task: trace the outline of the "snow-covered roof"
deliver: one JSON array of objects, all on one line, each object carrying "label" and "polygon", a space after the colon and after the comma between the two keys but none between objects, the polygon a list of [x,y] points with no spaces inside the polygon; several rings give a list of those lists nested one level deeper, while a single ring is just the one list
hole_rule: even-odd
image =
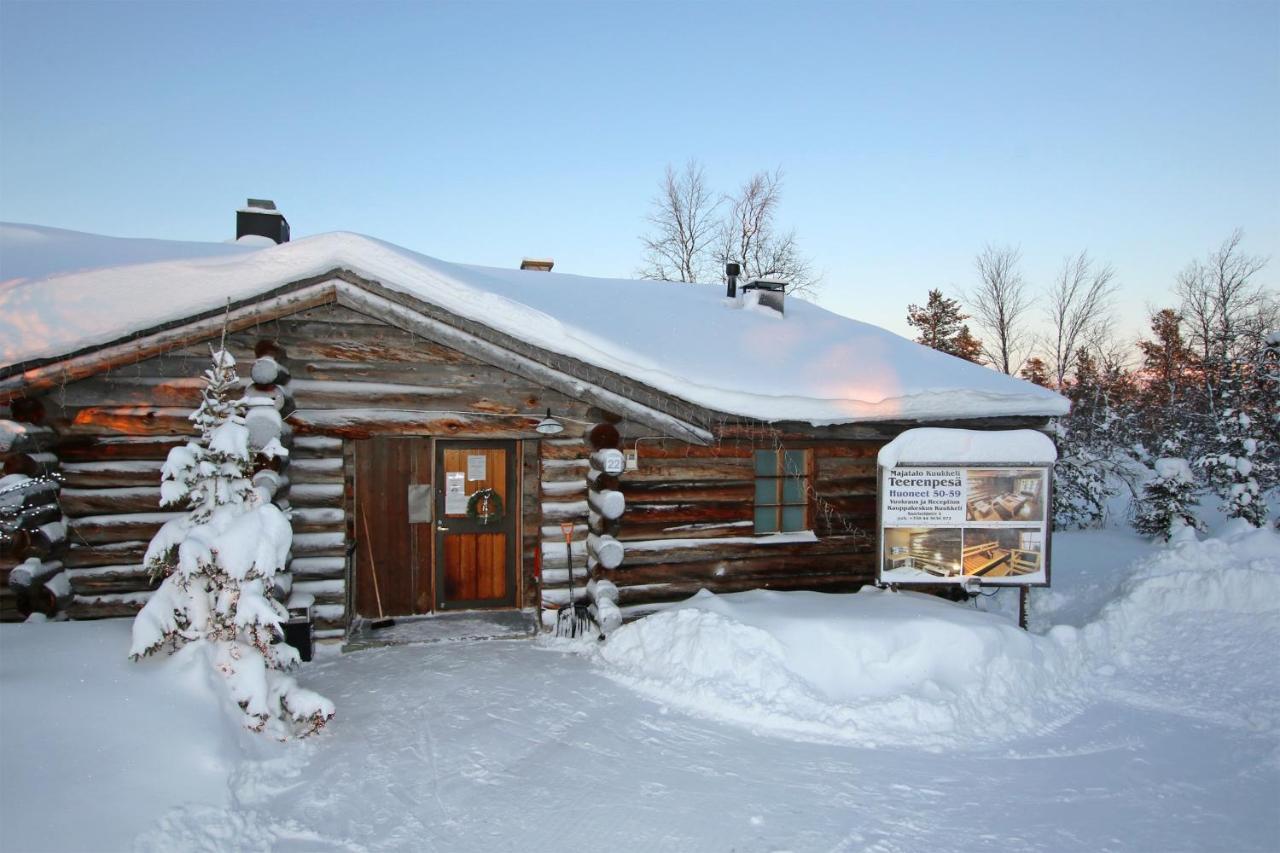
[{"label": "snow-covered roof", "polygon": [[818,425],[863,421],[1060,415],[1068,409],[1066,400],[1046,389],[923,347],[890,332],[798,300],[789,300],[785,318],[766,308],[733,307],[719,286],[595,278],[550,272],[470,266],[438,260],[365,236],[337,231],[271,247],[112,238],[27,225],[0,225],[0,366],[54,358],[128,336],[340,268],[543,349],[595,365],[707,409],[764,421],[806,421]]}]

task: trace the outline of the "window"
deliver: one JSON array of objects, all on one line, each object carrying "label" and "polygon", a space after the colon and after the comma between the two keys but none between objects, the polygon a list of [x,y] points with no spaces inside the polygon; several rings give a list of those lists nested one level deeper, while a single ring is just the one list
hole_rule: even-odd
[{"label": "window", "polygon": [[754,452],[755,493],[754,530],[757,534],[798,531],[808,529],[809,450],[763,450]]}]

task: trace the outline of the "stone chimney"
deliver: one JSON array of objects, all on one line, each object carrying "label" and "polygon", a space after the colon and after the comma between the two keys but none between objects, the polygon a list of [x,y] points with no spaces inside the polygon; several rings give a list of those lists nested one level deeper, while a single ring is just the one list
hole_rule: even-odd
[{"label": "stone chimney", "polygon": [[551,271],[554,265],[553,259],[547,258],[540,259],[538,258],[525,258],[521,260],[520,270],[530,270],[546,272]]}]

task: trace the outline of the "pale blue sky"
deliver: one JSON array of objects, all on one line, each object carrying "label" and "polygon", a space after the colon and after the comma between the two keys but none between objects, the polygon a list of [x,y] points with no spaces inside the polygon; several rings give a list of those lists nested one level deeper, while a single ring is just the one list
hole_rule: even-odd
[{"label": "pale blue sky", "polygon": [[1280,281],[1280,3],[875,3],[857,4],[495,3],[31,3],[0,0],[0,218],[126,236],[224,240],[233,228],[233,210],[249,195],[276,199],[298,236],[338,229],[367,233],[444,259],[506,266],[526,255],[554,256],[558,271],[626,277],[637,267],[646,205],[666,164],[697,156],[725,190],[760,168],[783,167],[787,177],[783,214],[825,276],[824,306],[904,332],[905,306],[936,286],[952,292],[972,279],[972,256],[987,242],[1021,244],[1027,277],[1043,285],[1066,254],[1085,248],[1118,268],[1126,327],[1138,330],[1146,304],[1164,302],[1175,272],[1241,226],[1249,252],[1274,256],[1266,281]]}]

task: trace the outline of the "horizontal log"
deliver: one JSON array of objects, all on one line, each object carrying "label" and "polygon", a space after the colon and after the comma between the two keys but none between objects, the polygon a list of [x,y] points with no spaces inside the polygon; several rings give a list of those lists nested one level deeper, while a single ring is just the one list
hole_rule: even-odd
[{"label": "horizontal log", "polygon": [[567,521],[585,518],[588,512],[588,501],[561,502],[557,501],[546,501],[541,504],[541,515],[545,521]]},{"label": "horizontal log", "polygon": [[672,539],[736,537],[753,534],[754,522],[750,520],[685,524],[653,523],[640,523],[630,517],[619,533],[614,534],[621,541],[639,541],[659,539]]},{"label": "horizontal log", "polygon": [[295,582],[314,580],[336,579],[345,577],[346,565],[346,557],[295,557],[290,564],[290,571],[293,575]]},{"label": "horizontal log", "polygon": [[103,462],[111,460],[156,460],[162,462],[173,447],[193,441],[196,437],[187,423],[186,429],[177,434],[165,436],[67,436],[59,446],[58,453],[64,464],[64,470],[69,467],[69,463],[80,462]]},{"label": "horizontal log", "polygon": [[24,475],[8,475],[0,480],[0,508],[10,511],[25,507],[34,507],[43,506],[56,501],[60,485],[52,479],[34,479]]},{"label": "horizontal log", "polygon": [[727,481],[743,482],[754,479],[753,462],[748,458],[700,458],[696,457],[655,460],[643,456],[643,445],[637,468],[625,472],[625,481],[630,486],[638,483],[692,481],[704,482]]},{"label": "horizontal log", "polygon": [[76,410],[67,429],[68,434],[147,436],[160,436],[180,434],[185,428],[190,429],[190,409],[175,407],[140,406],[92,406]]},{"label": "horizontal log", "polygon": [[8,419],[0,419],[0,453],[26,453],[47,451],[56,446],[58,442],[58,437],[55,431],[48,426],[26,423]]},{"label": "horizontal log", "polygon": [[9,572],[7,585],[21,596],[29,594],[55,575],[63,570],[63,563],[59,561],[43,561],[35,557],[24,561]]},{"label": "horizontal log", "polygon": [[749,504],[754,500],[755,486],[754,481],[726,481],[718,483],[709,483],[704,481],[634,482],[628,480],[624,486],[628,504],[633,507],[648,504],[692,503],[709,502],[744,502]]},{"label": "horizontal log", "polygon": [[13,515],[0,518],[0,532],[10,536],[20,530],[26,530],[36,528],[48,523],[61,520],[63,513],[62,508],[56,503],[39,506],[25,507]]},{"label": "horizontal log", "polygon": [[74,620],[88,620],[108,618],[133,617],[141,610],[150,594],[146,592],[123,593],[91,596],[75,595],[65,609],[68,617]]},{"label": "horizontal log", "polygon": [[90,516],[72,519],[71,524],[73,542],[90,545],[141,540],[150,540],[165,522],[185,514],[181,512],[151,512]]},{"label": "horizontal log", "polygon": [[343,441],[339,438],[318,435],[296,436],[291,449],[291,454],[295,459],[302,458],[318,458],[335,456],[340,458],[343,451]]},{"label": "horizontal log", "polygon": [[342,457],[327,457],[323,458],[297,459],[289,464],[289,477],[293,484],[324,483],[342,482],[344,472],[344,465]]},{"label": "horizontal log", "polygon": [[783,560],[793,558],[803,561],[830,557],[843,559],[852,555],[862,556],[874,553],[876,543],[873,537],[844,536],[812,541],[791,541],[780,537],[778,541],[770,541],[770,537],[746,537],[750,541],[728,540],[660,540],[626,543],[626,565],[619,571],[633,571],[643,566],[658,565],[670,567],[695,563],[749,560],[754,558]]},{"label": "horizontal log", "polygon": [[4,475],[15,474],[22,474],[34,478],[56,473],[60,468],[60,461],[55,453],[47,452],[12,452],[5,454],[2,469]]},{"label": "horizontal log", "polygon": [[538,498],[542,500],[548,499],[555,500],[584,500],[587,495],[587,484],[585,479],[579,478],[573,480],[561,481],[540,481],[537,493]]},{"label": "horizontal log", "polygon": [[160,489],[158,483],[154,486],[113,488],[75,489],[65,488],[60,492],[59,503],[68,516],[79,517],[106,514],[148,512],[160,509]]},{"label": "horizontal log", "polygon": [[78,489],[143,486],[158,486],[161,479],[162,460],[111,460],[96,462],[85,462],[65,463],[62,468],[63,487]]},{"label": "horizontal log", "polygon": [[859,576],[843,573],[836,574],[785,576],[767,579],[749,578],[720,579],[712,583],[697,582],[659,583],[619,588],[619,607],[633,607],[642,605],[684,600],[705,589],[721,594],[757,589],[788,590],[806,590],[824,592],[852,592],[874,581],[874,573]]},{"label": "horizontal log", "polygon": [[541,439],[539,443],[539,454],[542,460],[586,460],[590,452],[583,438],[579,437],[569,438]]},{"label": "horizontal log", "polygon": [[291,485],[289,492],[289,502],[296,507],[341,507],[344,494],[344,483],[322,483],[320,484],[299,484]]},{"label": "horizontal log", "polygon": [[739,501],[731,502],[678,503],[660,504],[653,503],[629,507],[627,514],[627,526],[634,524],[647,524],[682,525],[704,523],[750,520],[752,516],[752,504]]},{"label": "horizontal log", "polygon": [[60,558],[69,569],[121,564],[141,564],[149,544],[149,540],[122,541],[90,546],[76,541],[74,531],[71,545]]},{"label": "horizontal log", "polygon": [[316,533],[295,534],[293,538],[292,551],[295,557],[328,556],[341,556],[345,554],[346,542],[345,532],[326,532]]},{"label": "horizontal log", "polygon": [[322,507],[316,508],[298,508],[293,510],[291,514],[291,523],[295,533],[314,532],[330,532],[344,529],[345,521],[345,512],[342,508]]},{"label": "horizontal log", "polygon": [[[437,411],[413,411],[393,409],[299,409],[289,416],[289,421],[301,434],[320,433],[351,439],[362,439],[377,435],[421,435],[478,437],[508,439],[531,439],[537,436],[534,427],[539,419],[523,415],[486,417]],[[575,425],[567,424],[566,431],[573,431]]]},{"label": "horizontal log", "polygon": [[95,595],[136,592],[154,589],[159,585],[161,579],[157,577],[154,582],[142,564],[132,565],[112,565],[90,568],[67,570],[68,579],[75,595]]},{"label": "horizontal log", "polygon": [[[49,395],[50,409],[66,415],[79,408],[106,405],[116,406],[175,407],[191,411],[199,406],[206,383],[201,373],[209,367],[210,359],[206,351],[202,365],[194,367],[188,374],[172,376],[113,372],[80,380],[66,385]],[[247,380],[241,378],[231,388],[232,395],[237,396],[248,385]]]}]

